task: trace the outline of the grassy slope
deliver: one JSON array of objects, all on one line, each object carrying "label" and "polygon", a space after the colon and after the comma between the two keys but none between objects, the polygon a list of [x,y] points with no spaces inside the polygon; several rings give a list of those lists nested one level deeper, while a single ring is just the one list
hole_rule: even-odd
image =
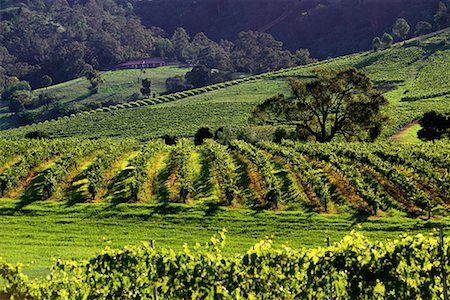
[{"label": "grassy slope", "polygon": [[[84,77],[65,82],[33,91],[36,98],[40,93],[47,93],[57,98],[60,103],[79,109],[86,109],[84,105],[112,101],[114,102],[123,101],[135,93],[140,94],[141,80],[147,78],[151,80],[151,93],[159,94],[165,91],[165,81],[167,78],[179,75],[184,76],[189,70],[189,68],[168,67],[159,67],[161,68],[138,70],[127,70],[109,71],[102,74],[104,80],[104,84],[100,86],[97,94],[91,94],[89,89],[90,85],[88,80]],[[17,126],[17,122],[8,112],[7,106],[0,109],[0,129],[5,129]],[[37,113],[41,112],[45,108],[41,107],[30,111]]]},{"label": "grassy slope", "polygon": [[180,249],[184,243],[193,245],[197,242],[206,242],[212,234],[223,228],[228,229],[228,239],[225,251],[227,255],[245,251],[252,245],[267,236],[273,238],[276,244],[287,243],[294,247],[311,247],[324,245],[326,237],[331,237],[332,241],[337,241],[354,229],[362,232],[371,239],[384,240],[397,238],[403,233],[432,232],[429,228],[443,225],[450,228],[450,221],[444,220],[427,222],[420,219],[411,219],[402,217],[374,218],[359,222],[349,215],[321,215],[292,212],[255,211],[243,209],[229,209],[212,206],[188,206],[173,204],[167,207],[151,205],[121,205],[112,207],[105,203],[93,205],[78,205],[68,208],[64,204],[48,202],[32,204],[18,212],[14,212],[15,202],[6,200],[0,202],[0,253],[6,262],[21,262],[27,264],[26,273],[33,276],[44,276],[55,258],[68,259],[88,258],[97,254],[106,246],[117,248],[154,239],[157,247],[166,247]]},{"label": "grassy slope", "polygon": [[423,142],[417,136],[418,132],[421,128],[420,124],[414,123],[413,123],[408,125],[403,128],[398,132],[391,137],[391,140],[397,142],[404,144],[419,144]]},{"label": "grassy slope", "polygon": [[[210,126],[216,128],[226,125],[231,126],[246,126],[249,113],[260,100],[266,98],[267,94],[277,93],[280,89],[287,90],[285,80],[270,81],[270,85],[262,81],[251,82],[221,90],[214,91],[177,101],[132,109],[123,109],[108,113],[95,113],[84,116],[78,116],[67,121],[59,121],[37,125],[36,129],[51,132],[53,136],[58,137],[80,136],[85,137],[111,137],[115,136],[126,137],[137,137],[143,140],[161,136],[165,134],[192,136],[200,126]],[[11,131],[21,134],[21,128],[16,131]],[[7,131],[3,134],[9,135]]]},{"label": "grassy slope", "polygon": [[68,121],[64,120],[1,132],[2,137],[19,137],[29,130],[36,129],[47,131],[54,137],[75,136],[89,137],[112,136],[133,136],[142,139],[147,139],[165,134],[192,135],[198,127],[205,125],[213,127],[228,125],[247,125],[248,116],[254,106],[274,94],[280,92],[288,92],[283,78],[290,76],[301,76],[310,75],[315,68],[341,67],[354,66],[365,70],[376,83],[390,86],[386,95],[390,101],[387,112],[391,120],[385,131],[385,135],[389,135],[408,122],[419,117],[425,111],[432,109],[440,111],[447,109],[450,99],[450,49],[448,41],[450,30],[421,41],[415,40],[405,45],[398,45],[386,51],[361,53],[329,60],[312,65],[295,68],[277,74],[277,80],[265,78],[182,99],[176,102],[127,109],[76,116]]}]

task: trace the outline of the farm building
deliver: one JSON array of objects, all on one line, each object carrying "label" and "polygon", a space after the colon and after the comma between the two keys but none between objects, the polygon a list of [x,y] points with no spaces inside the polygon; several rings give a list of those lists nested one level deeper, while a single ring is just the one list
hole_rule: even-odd
[{"label": "farm building", "polygon": [[116,66],[117,69],[135,69],[150,68],[154,68],[159,67],[167,65],[166,64],[165,60],[161,58],[149,58],[145,59],[129,61]]}]

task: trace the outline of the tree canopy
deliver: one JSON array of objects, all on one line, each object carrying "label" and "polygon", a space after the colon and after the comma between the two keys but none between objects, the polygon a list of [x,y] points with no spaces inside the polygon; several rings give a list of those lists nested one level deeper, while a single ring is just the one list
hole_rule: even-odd
[{"label": "tree canopy", "polygon": [[316,70],[316,79],[306,80],[290,79],[289,83],[293,96],[288,98],[281,94],[271,97],[255,108],[249,120],[258,124],[289,125],[295,126],[299,138],[324,142],[329,142],[339,134],[347,140],[375,140],[381,132],[382,124],[387,118],[381,113],[381,107],[388,103],[382,93],[376,90],[366,74],[354,68],[349,68],[344,70]]},{"label": "tree canopy", "polygon": [[431,112],[426,112],[423,116],[419,121],[419,124],[423,127],[418,131],[418,136],[421,140],[428,141],[444,138],[445,137],[450,138],[450,114],[445,114],[439,113],[435,111],[429,111]]},{"label": "tree canopy", "polygon": [[400,19],[397,19],[393,26],[392,30],[393,34],[402,39],[405,39],[408,34],[410,30],[410,26],[407,21],[403,18],[398,18]]},{"label": "tree canopy", "polygon": [[432,30],[432,26],[429,22],[423,21],[419,21],[416,25],[416,29],[415,34],[418,35],[422,35],[430,33]]},{"label": "tree canopy", "polygon": [[381,39],[383,46],[383,48],[388,48],[392,46],[393,38],[390,34],[385,32],[382,37]]},{"label": "tree canopy", "polygon": [[[295,54],[281,48],[282,43],[274,39],[270,34],[264,33],[243,32],[235,43],[226,40],[214,41],[201,32],[191,37],[187,31],[180,27],[175,29],[172,34],[161,28],[155,27],[145,28],[134,14],[128,2],[107,0],[71,1],[37,1],[24,1],[14,9],[0,11],[0,94],[5,90],[9,78],[15,77],[29,82],[33,88],[45,87],[52,83],[57,83],[79,77],[86,73],[86,69],[107,70],[122,62],[149,57],[159,56],[171,60],[176,60],[193,65],[201,64],[211,69],[226,71],[242,70],[246,72],[262,72],[266,70],[274,70],[311,62],[308,49],[300,49]],[[248,51],[243,51],[248,46]]]}]

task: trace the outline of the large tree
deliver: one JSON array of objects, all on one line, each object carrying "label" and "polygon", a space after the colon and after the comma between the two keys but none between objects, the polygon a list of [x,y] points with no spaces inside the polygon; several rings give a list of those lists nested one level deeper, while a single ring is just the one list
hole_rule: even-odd
[{"label": "large tree", "polygon": [[296,131],[301,139],[311,139],[321,142],[327,142],[340,135],[348,140],[375,140],[381,132],[382,123],[387,119],[381,112],[381,107],[387,104],[386,98],[374,88],[371,81],[365,73],[354,68],[343,70],[316,70],[316,79],[308,80],[291,79],[289,82],[293,97],[287,98],[283,95],[274,96],[256,107],[251,116],[251,121],[261,124],[283,125],[291,125],[296,126]]},{"label": "large tree", "polygon": [[192,56],[192,47],[190,41],[190,37],[189,35],[184,28],[178,27],[174,32],[172,36],[171,41],[175,55],[178,60],[183,61],[189,60]]},{"label": "large tree", "polygon": [[211,69],[210,69],[203,65],[196,65],[191,71],[186,73],[185,75],[186,83],[191,85],[195,87],[199,87],[206,86],[206,85],[211,84]]},{"label": "large tree", "polygon": [[25,110],[25,106],[29,104],[32,100],[32,95],[30,91],[24,90],[16,90],[12,95],[9,102],[9,108],[10,112],[12,112],[16,114]]},{"label": "large tree", "polygon": [[380,38],[379,37],[375,37],[372,41],[372,48],[374,51],[378,51],[378,50],[382,49],[383,44]]},{"label": "large tree", "polygon": [[445,28],[450,25],[450,14],[446,4],[440,0],[437,13],[434,16],[434,20],[438,28],[441,29]]},{"label": "large tree", "polygon": [[385,32],[382,37],[381,39],[382,43],[382,47],[385,48],[389,48],[391,47],[393,42],[393,38],[390,34]]}]

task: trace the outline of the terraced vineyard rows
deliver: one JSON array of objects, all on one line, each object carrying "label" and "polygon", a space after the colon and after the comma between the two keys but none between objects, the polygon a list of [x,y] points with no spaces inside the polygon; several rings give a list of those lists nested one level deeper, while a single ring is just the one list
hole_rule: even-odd
[{"label": "terraced vineyard rows", "polygon": [[21,200],[19,206],[24,206],[34,201],[51,200],[65,201],[69,204],[100,201],[113,203],[177,202],[190,204],[205,201],[212,201],[220,205],[284,210],[297,209],[322,213],[336,213],[349,212],[360,215],[382,215],[399,211],[411,215],[447,215],[450,207],[450,145],[446,143],[429,143],[415,147],[385,143],[373,144],[354,143],[346,144],[338,143],[324,144],[285,142],[281,145],[268,142],[253,145],[240,141],[234,141],[227,147],[210,140],[203,145],[195,147],[190,140],[181,139],[176,146],[166,146],[160,141],[141,144],[134,140],[95,140],[72,140],[34,141],[0,141],[0,194],[5,198],[17,198]]}]

